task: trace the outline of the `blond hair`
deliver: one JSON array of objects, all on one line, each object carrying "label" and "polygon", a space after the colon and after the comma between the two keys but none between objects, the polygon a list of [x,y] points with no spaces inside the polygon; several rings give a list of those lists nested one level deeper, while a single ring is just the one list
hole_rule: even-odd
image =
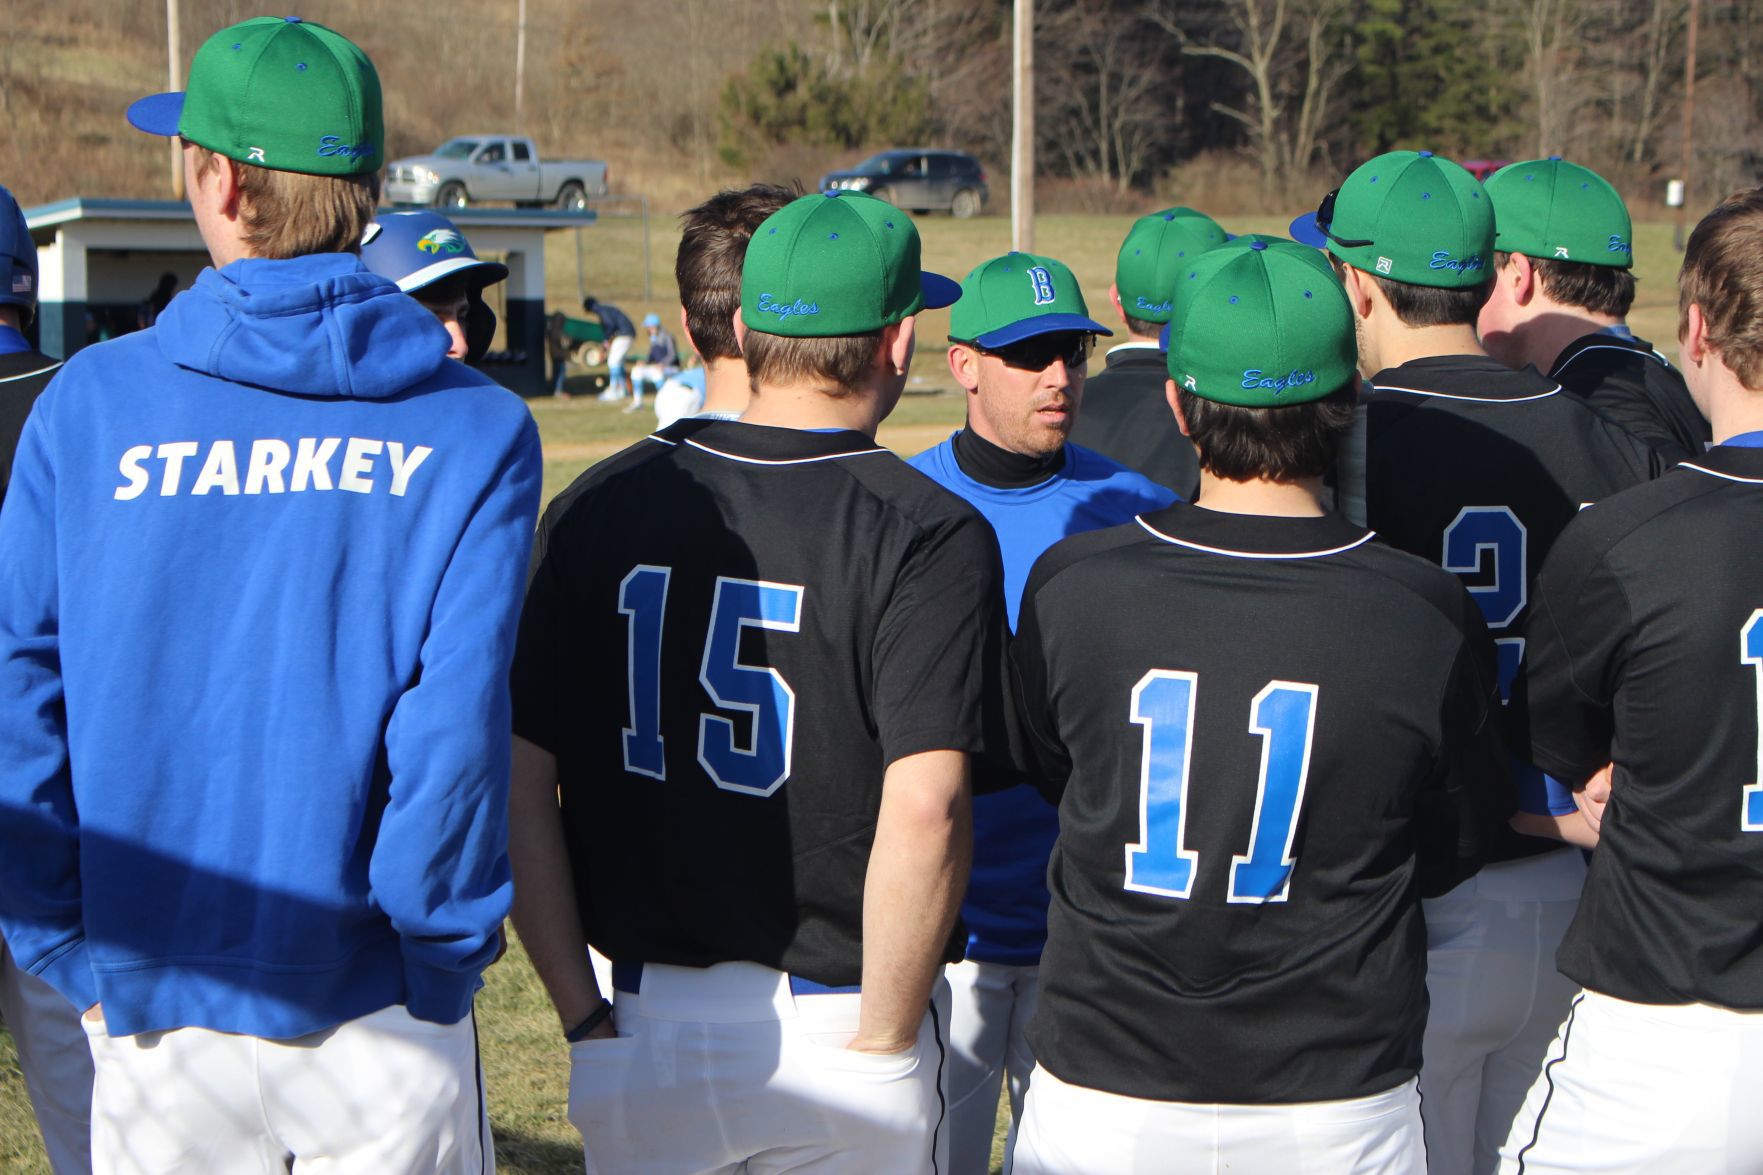
[{"label": "blond hair", "polygon": [[316,253],[360,251],[362,234],[373,218],[381,190],[378,171],[359,175],[334,177],[267,169],[229,159],[195,144],[197,175],[217,166],[233,166],[238,178],[241,239],[252,256],[268,259],[287,259]]}]

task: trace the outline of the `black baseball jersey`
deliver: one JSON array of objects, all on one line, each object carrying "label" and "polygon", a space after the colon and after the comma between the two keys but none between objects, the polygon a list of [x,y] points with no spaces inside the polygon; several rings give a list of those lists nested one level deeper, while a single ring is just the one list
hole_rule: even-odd
[{"label": "black baseball jersey", "polygon": [[1549,375],[1568,391],[1588,401],[1603,414],[1655,449],[1668,465],[1703,454],[1711,438],[1708,422],[1694,403],[1680,373],[1644,339],[1599,333],[1581,337],[1562,351]]},{"label": "black baseball jersey", "polygon": [[1180,431],[1165,397],[1167,374],[1165,353],[1154,345],[1128,345],[1110,350],[1104,370],[1087,377],[1083,398],[1070,439],[1134,470],[1191,501],[1199,483],[1198,456],[1191,441]]},{"label": "black baseball jersey", "polygon": [[3,501],[17,442],[36,399],[61,365],[60,361],[33,351],[0,352],[0,501]]},{"label": "black baseball jersey", "polygon": [[1652,483],[1603,501],[1570,524],[1544,567],[1528,629],[1532,749],[1539,765],[1565,778],[1581,779],[1610,761],[1615,765],[1612,795],[1578,911],[1557,956],[1562,972],[1587,988],[1638,1003],[1704,1003],[1763,1010],[1763,730],[1763,544],[1763,449],[1721,445]]},{"label": "black baseball jersey", "polygon": [[[999,554],[991,529],[977,511],[859,433],[804,431],[687,419],[592,468],[551,504],[542,520],[512,676],[516,732],[558,758],[563,817],[588,941],[614,960],[704,966],[737,959],[758,962],[825,984],[850,986],[860,980],[863,884],[887,765],[928,750],[982,751],[982,699],[1000,696],[1004,622]],[[959,959],[961,938],[952,936],[946,959]]]},{"label": "black baseball jersey", "polygon": [[[1480,607],[1498,647],[1503,697],[1522,691],[1524,643],[1521,630],[1532,581],[1559,533],[1583,506],[1657,475],[1662,461],[1649,447],[1531,368],[1515,371],[1481,355],[1418,359],[1372,378],[1362,405],[1365,453],[1364,490],[1367,523],[1386,541],[1459,574]],[[1561,847],[1559,843],[1502,832],[1496,859],[1511,859]],[[1508,746],[1527,763],[1523,707],[1506,707]],[[1543,806],[1544,788],[1540,773],[1520,772],[1520,798],[1531,810]],[[1557,793],[1555,808],[1570,810],[1570,802]]]},{"label": "black baseball jersey", "polygon": [[1127,1096],[1188,1102],[1288,1103],[1370,1096],[1416,1075],[1427,1008],[1421,895],[1443,892],[1475,871],[1496,824],[1511,815],[1510,786],[1497,730],[1493,648],[1471,600],[1453,577],[1337,518],[1253,518],[1178,504],[1127,525],[1064,540],[1037,562],[1023,600],[1011,656],[1030,757],[1045,789],[1059,804],[1060,830],[1049,868],[1050,924],[1031,1039],[1038,1061],[1062,1080]]}]

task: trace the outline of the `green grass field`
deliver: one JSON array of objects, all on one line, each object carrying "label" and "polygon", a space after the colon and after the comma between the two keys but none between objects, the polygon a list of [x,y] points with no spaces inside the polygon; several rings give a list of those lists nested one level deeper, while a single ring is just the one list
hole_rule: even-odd
[{"label": "green grass field", "polygon": [[[568,1057],[542,989],[517,943],[489,973],[477,1009],[500,1169],[514,1174],[580,1171],[581,1161],[577,1136],[564,1117]],[[634,317],[655,310],[671,325],[678,317],[670,263],[677,237],[667,221],[652,224],[653,297],[643,298],[641,227],[637,221],[610,219],[584,232],[582,286],[617,303]],[[548,500],[587,466],[645,434],[654,417],[583,398],[532,402],[546,450],[545,496]],[[935,443],[961,422],[964,410],[942,358],[947,312],[926,313],[919,323],[920,348],[906,396],[881,432],[882,441],[907,456]],[[1125,220],[1095,217],[1051,217],[1038,222],[1037,251],[1066,260],[1085,287],[1092,315],[1105,322],[1113,320],[1106,293]],[[1630,320],[1635,330],[1675,357],[1675,278],[1679,262],[1667,223],[1637,225],[1635,258],[1641,291]],[[944,216],[920,219],[925,266],[959,277],[983,259],[1009,249],[1009,223],[999,216],[957,221]],[[48,1172],[9,1035],[0,1029],[0,1171]],[[571,233],[557,233],[547,248],[548,290],[553,307],[579,314],[575,243]],[[1225,219],[1231,231],[1283,231],[1283,222]],[[585,376],[571,381],[577,392],[590,389]]]}]

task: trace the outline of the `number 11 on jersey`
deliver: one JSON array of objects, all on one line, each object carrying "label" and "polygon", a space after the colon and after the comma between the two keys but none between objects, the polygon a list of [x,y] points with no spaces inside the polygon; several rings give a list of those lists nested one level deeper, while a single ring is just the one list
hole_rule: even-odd
[{"label": "number 11 on jersey", "polygon": [[[1140,840],[1126,846],[1125,889],[1182,900],[1191,897],[1199,855],[1185,846],[1197,674],[1181,671],[1151,670],[1135,685],[1131,697],[1131,722],[1144,727],[1140,775]],[[1230,903],[1284,902],[1296,862],[1291,849],[1304,796],[1312,747],[1318,686],[1273,680],[1252,700],[1249,732],[1263,739],[1255,809],[1248,853],[1233,855],[1227,899]]]},{"label": "number 11 on jersey", "polygon": [[1741,630],[1741,662],[1753,667],[1756,678],[1756,695],[1758,730],[1757,766],[1757,781],[1744,787],[1741,814],[1741,831],[1763,831],[1763,609],[1756,609]]}]

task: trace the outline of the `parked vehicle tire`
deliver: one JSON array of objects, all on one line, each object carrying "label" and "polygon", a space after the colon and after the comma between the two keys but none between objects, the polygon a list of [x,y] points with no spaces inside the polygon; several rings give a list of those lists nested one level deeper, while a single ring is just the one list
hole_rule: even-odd
[{"label": "parked vehicle tire", "polygon": [[578,345],[573,353],[573,360],[580,366],[587,368],[598,367],[605,361],[605,353],[600,344],[592,342],[583,342]]},{"label": "parked vehicle tire", "polygon": [[452,181],[441,186],[436,193],[434,204],[436,208],[467,208],[470,203],[467,191],[463,183]]},{"label": "parked vehicle tire", "polygon": [[585,189],[579,182],[572,181],[564,184],[558,193],[555,203],[556,210],[575,212],[585,211],[588,207],[589,203]]},{"label": "parked vehicle tire", "polygon": [[971,217],[980,210],[981,202],[978,193],[972,189],[961,189],[953,195],[950,206],[951,213],[954,217],[964,219]]}]

